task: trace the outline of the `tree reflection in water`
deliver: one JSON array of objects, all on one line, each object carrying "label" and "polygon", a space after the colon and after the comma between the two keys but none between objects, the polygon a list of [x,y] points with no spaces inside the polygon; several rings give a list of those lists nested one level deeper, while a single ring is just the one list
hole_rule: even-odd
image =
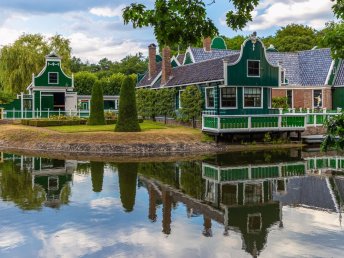
[{"label": "tree reflection in water", "polygon": [[118,171],[119,184],[120,192],[120,197],[122,204],[123,207],[126,212],[132,212],[134,208],[135,202],[136,192],[137,180],[138,168],[138,164],[134,163],[120,163],[117,165]]}]

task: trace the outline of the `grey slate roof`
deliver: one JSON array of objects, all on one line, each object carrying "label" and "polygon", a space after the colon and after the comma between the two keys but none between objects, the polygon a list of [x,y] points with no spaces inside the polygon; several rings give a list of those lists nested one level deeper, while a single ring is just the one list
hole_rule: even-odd
[{"label": "grey slate roof", "polygon": [[[213,59],[205,61],[187,65],[177,67],[172,70],[172,74],[171,78],[165,86],[173,86],[189,84],[211,81],[219,81],[224,79],[224,73],[223,58],[216,58],[218,59]],[[239,55],[240,54],[236,54],[228,57],[229,62],[233,62],[238,59]]]},{"label": "grey slate roof", "polygon": [[325,85],[326,79],[329,72],[331,66],[332,60],[330,53],[330,49],[316,49],[314,50],[301,51],[296,53],[280,52],[267,52],[267,57],[270,62],[276,66],[279,62],[282,67],[286,69],[286,77],[289,81],[289,85],[314,86],[321,86]]},{"label": "grey slate roof", "polygon": [[143,78],[140,81],[137,85],[137,87],[150,86],[155,79],[161,71],[162,67],[162,62],[158,62],[160,63],[157,63],[157,68],[156,73],[151,77],[153,78],[149,78],[149,72],[147,71]]},{"label": "grey slate roof", "polygon": [[206,51],[202,48],[190,48],[196,63],[212,59],[215,59],[239,53],[241,51],[235,50],[226,50],[212,49],[212,50],[208,52]]},{"label": "grey slate roof", "polygon": [[334,84],[334,86],[344,86],[344,59],[343,61],[342,59],[341,64],[338,70],[338,71]]},{"label": "grey slate roof", "polygon": [[314,176],[306,176],[308,177],[295,178],[289,179],[287,186],[287,194],[283,196],[278,195],[274,196],[274,200],[279,200],[285,205],[301,205],[319,209],[327,210],[336,211],[336,204],[332,197],[325,178],[322,178]]},{"label": "grey slate roof", "polygon": [[317,50],[312,50],[299,52],[299,56],[300,64],[301,71],[302,85],[324,85],[330,69],[332,61],[330,49],[315,49]]}]

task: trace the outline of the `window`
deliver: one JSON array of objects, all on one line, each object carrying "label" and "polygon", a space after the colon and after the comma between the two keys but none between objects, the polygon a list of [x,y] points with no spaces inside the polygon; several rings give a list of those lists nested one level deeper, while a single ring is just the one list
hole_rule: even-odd
[{"label": "window", "polygon": [[178,107],[179,109],[183,107],[182,106],[181,96],[184,90],[179,90],[178,103]]},{"label": "window", "polygon": [[261,93],[262,89],[260,88],[244,88],[244,107],[250,107],[248,108],[255,107],[262,107],[262,95]]},{"label": "window", "polygon": [[225,87],[221,88],[221,107],[224,108],[235,108],[236,106],[236,88],[232,87]]},{"label": "window", "polygon": [[260,77],[260,61],[258,61],[248,60],[247,75],[249,77]]},{"label": "window", "polygon": [[281,84],[285,84],[285,70],[281,70],[281,76],[280,81],[281,79]]},{"label": "window", "polygon": [[215,106],[215,105],[214,88],[206,88],[206,108],[214,108]]},{"label": "window", "polygon": [[52,73],[48,73],[49,77],[49,82],[47,83],[52,84],[57,84],[58,82],[58,73],[54,73],[50,72]]},{"label": "window", "polygon": [[290,109],[291,108],[293,107],[293,91],[291,90],[287,90],[286,92],[287,102],[288,105]]},{"label": "window", "polygon": [[321,108],[322,106],[322,90],[313,90],[313,107],[316,108]]}]

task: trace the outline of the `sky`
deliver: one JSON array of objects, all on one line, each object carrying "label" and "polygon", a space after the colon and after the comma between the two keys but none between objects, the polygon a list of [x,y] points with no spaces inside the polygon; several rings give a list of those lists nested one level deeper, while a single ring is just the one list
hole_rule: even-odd
[{"label": "sky", "polygon": [[[59,34],[71,41],[72,55],[80,58],[84,61],[96,62],[105,57],[113,61],[120,60],[130,54],[142,53],[147,56],[147,46],[156,41],[151,28],[133,29],[131,25],[124,25],[121,15],[124,7],[133,2],[143,3],[149,7],[153,6],[155,0],[0,0],[0,47],[12,43],[23,33],[39,33],[47,37]],[[240,34],[248,35],[255,31],[261,36],[273,35],[280,27],[292,23],[308,25],[316,29],[323,29],[326,22],[335,19],[331,9],[333,2],[329,0],[260,0],[260,5],[252,12],[253,20],[241,31],[235,32],[226,26],[225,17],[226,12],[233,8],[228,0],[216,0],[214,4],[207,5],[208,16],[212,19],[222,35],[231,36]],[[211,4],[211,0],[205,0]]]}]

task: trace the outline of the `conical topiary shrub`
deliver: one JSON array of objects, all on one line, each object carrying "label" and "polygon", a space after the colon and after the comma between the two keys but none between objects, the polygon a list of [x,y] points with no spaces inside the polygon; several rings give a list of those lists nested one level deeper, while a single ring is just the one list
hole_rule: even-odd
[{"label": "conical topiary shrub", "polygon": [[88,121],[88,125],[105,125],[104,109],[104,105],[103,92],[101,83],[98,80],[94,85],[92,89],[91,104],[90,116]]},{"label": "conical topiary shrub", "polygon": [[121,88],[120,93],[119,112],[118,119],[115,129],[116,132],[138,132],[142,130],[139,125],[136,105],[135,86],[133,79],[127,76],[123,81]]}]

